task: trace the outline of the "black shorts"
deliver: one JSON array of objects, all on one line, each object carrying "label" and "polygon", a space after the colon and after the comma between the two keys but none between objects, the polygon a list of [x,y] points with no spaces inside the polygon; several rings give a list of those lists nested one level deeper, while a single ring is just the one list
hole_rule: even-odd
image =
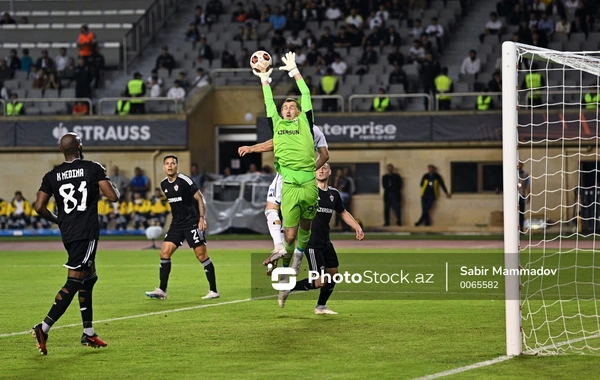
[{"label": "black shorts", "polygon": [[183,246],[184,239],[188,244],[192,249],[206,244],[204,233],[195,226],[188,228],[175,227],[171,226],[165,236],[164,241],[167,242],[171,242],[177,246]]},{"label": "black shorts", "polygon": [[68,254],[68,262],[63,266],[72,270],[86,270],[92,266],[95,262],[96,250],[97,250],[98,240],[80,240],[69,242],[64,244]]},{"label": "black shorts", "polygon": [[305,255],[308,261],[311,270],[320,270],[321,267],[328,268],[337,268],[339,264],[338,258],[335,250],[332,244],[324,247],[313,247],[309,245],[305,251]]}]

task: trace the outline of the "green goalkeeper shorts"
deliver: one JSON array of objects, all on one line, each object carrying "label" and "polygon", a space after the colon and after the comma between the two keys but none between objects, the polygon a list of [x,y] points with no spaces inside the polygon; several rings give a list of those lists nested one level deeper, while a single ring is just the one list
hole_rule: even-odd
[{"label": "green goalkeeper shorts", "polygon": [[318,187],[315,179],[300,184],[296,184],[285,182],[283,183],[282,192],[281,210],[284,228],[297,227],[301,218],[311,220],[316,216],[318,205]]}]

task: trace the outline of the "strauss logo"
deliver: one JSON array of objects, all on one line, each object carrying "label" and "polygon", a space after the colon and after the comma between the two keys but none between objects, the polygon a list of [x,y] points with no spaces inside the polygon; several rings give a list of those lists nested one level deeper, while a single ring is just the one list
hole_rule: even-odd
[{"label": "strauss logo", "polygon": [[52,132],[53,137],[59,142],[62,137],[70,131],[64,125],[61,121],[59,124],[59,125],[54,128]]}]

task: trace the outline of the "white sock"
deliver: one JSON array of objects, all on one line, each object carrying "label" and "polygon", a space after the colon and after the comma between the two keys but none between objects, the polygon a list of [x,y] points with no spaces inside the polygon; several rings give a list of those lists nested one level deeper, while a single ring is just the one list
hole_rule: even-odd
[{"label": "white sock", "polygon": [[84,328],[84,333],[89,336],[93,336],[95,333],[94,328],[92,327],[90,328]]},{"label": "white sock", "polygon": [[267,219],[267,223],[270,235],[271,235],[275,248],[282,247],[283,241],[281,230],[281,222],[279,218],[279,214],[277,210],[270,209],[265,211],[265,215]]},{"label": "white sock", "polygon": [[42,322],[42,330],[44,333],[48,333],[51,327],[51,326],[44,322]]}]

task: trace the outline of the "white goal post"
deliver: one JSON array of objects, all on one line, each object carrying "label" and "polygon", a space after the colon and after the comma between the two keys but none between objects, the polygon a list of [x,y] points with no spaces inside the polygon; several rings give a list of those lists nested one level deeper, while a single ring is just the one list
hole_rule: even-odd
[{"label": "white goal post", "polygon": [[[504,234],[504,267],[522,274],[505,276],[506,351],[509,356],[524,354],[600,353],[600,310],[596,295],[600,295],[600,52],[573,52],[557,51],[505,41],[502,46],[503,168]],[[532,273],[541,268],[547,270]]]}]

